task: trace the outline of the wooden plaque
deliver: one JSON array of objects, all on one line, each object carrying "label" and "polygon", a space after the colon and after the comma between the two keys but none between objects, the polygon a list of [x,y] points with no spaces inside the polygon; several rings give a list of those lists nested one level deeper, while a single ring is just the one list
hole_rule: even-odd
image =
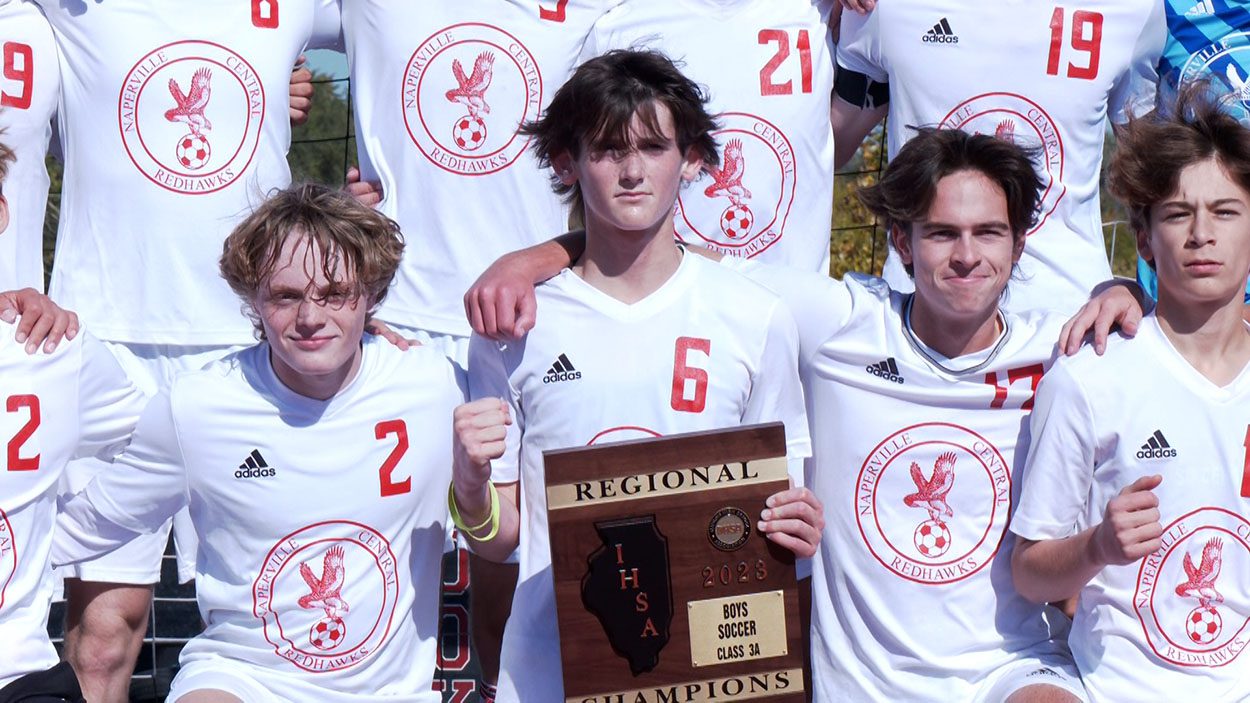
[{"label": "wooden plaque", "polygon": [[545,453],[546,497],[566,703],[633,703],[659,701],[804,700],[799,604],[793,554],[767,540],[756,528],[767,497],[789,486],[783,424],[775,423],[721,431],[695,433]]}]

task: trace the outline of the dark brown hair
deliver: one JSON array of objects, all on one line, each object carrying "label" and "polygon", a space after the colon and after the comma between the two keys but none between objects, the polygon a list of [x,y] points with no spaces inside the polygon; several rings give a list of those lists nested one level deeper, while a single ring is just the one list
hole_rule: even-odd
[{"label": "dark brown hair", "polygon": [[[990,135],[972,134],[956,129],[921,128],[916,135],[904,145],[888,164],[878,183],[858,192],[858,197],[867,209],[883,221],[889,231],[896,226],[909,233],[911,225],[926,218],[936,194],[938,181],[958,171],[975,171],[983,174],[1002,189],[1006,197],[1009,222],[1015,240],[1022,237],[1035,225],[1043,184],[1032,163],[1036,151]],[[907,273],[913,275],[912,267],[907,265]]]},{"label": "dark brown hair", "polygon": [[[556,93],[541,119],[522,125],[520,132],[533,137],[532,148],[544,167],[550,167],[553,160],[566,153],[577,159],[584,148],[618,144],[631,145],[630,124],[636,114],[652,137],[660,133],[656,105],[664,105],[672,115],[678,148],[684,153],[690,148],[709,166],[718,166],[719,158],[712,132],[718,126],[706,109],[707,95],[699,86],[684,76],[669,58],[655,50],[612,50],[583,63]],[[553,189],[569,201],[575,214],[581,214],[584,205],[579,184],[566,185],[553,173]]]},{"label": "dark brown hair", "polygon": [[371,312],[381,303],[399,266],[404,245],[398,224],[343,192],[319,184],[305,183],[274,193],[226,237],[220,264],[221,273],[231,288],[244,301],[244,309],[263,339],[264,333],[254,302],[264,282],[281,264],[279,257],[287,240],[293,237],[308,237],[322,254],[321,271],[328,281],[336,281],[335,272],[341,260],[355,283],[354,295],[364,296]]},{"label": "dark brown hair", "polygon": [[1250,131],[1222,109],[1208,84],[1194,83],[1181,90],[1174,103],[1161,105],[1143,116],[1133,118],[1117,131],[1118,143],[1112,156],[1108,174],[1108,185],[1112,193],[1128,207],[1132,226],[1141,234],[1148,230],[1151,206],[1165,200],[1176,191],[1181,171],[1190,165],[1214,157],[1231,179],[1244,190],[1250,193]]}]

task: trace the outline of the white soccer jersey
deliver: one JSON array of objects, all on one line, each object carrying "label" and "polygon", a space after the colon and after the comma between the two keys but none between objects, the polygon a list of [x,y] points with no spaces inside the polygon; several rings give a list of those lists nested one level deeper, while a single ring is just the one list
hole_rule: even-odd
[{"label": "white soccer jersey", "polygon": [[[891,158],[913,133],[912,127],[939,126],[995,135],[1040,150],[1035,162],[1045,187],[1038,216],[1019,265],[1025,279],[1014,286],[1005,306],[1014,312],[1042,308],[1071,313],[1086,301],[1093,286],[1111,277],[1101,225],[1099,182],[1107,120],[1122,121],[1128,112],[1145,113],[1155,92],[1155,69],[1165,38],[1162,3],[1157,0],[1095,0],[1074,6],[1023,0],[975,4],[960,0],[903,0],[882,3],[869,15],[844,14],[838,53],[840,96],[858,73],[877,83],[889,83],[888,151]],[[896,290],[911,291],[912,283],[891,249],[884,276]]]},{"label": "white soccer jersey", "polygon": [[680,63],[683,73],[707,89],[720,126],[715,135],[720,147],[721,166],[703,171],[697,180],[679,193],[675,223],[677,238],[727,254],[828,273],[830,259],[829,240],[832,212],[834,143],[829,117],[833,78],[832,41],[827,25],[831,5],[823,0],[672,0],[668,2],[626,2],[603,17],[591,29],[583,59],[614,49],[641,47],[658,49]]},{"label": "white soccer jersey", "polygon": [[516,134],[520,123],[537,119],[571,71],[590,23],[620,0],[461,0],[457,2],[397,2],[393,0],[344,0],[343,24],[350,65],[361,169],[365,179],[381,182],[385,196],[378,209],[401,224],[408,242],[400,272],[377,317],[432,332],[467,336],[471,333],[462,304],[463,294],[482,271],[502,254],[544,241],[568,228],[567,209],[551,189],[550,171],[539,170],[527,138]]},{"label": "white soccer jersey", "polygon": [[658,290],[634,305],[623,304],[566,270],[536,290],[540,313],[536,327],[520,342],[500,345],[475,337],[470,345],[471,397],[500,397],[510,404],[512,415],[504,458],[492,462],[492,480],[501,484],[521,480],[520,577],[504,639],[498,701],[562,701],[562,675],[548,536],[542,451],[778,420],[784,421],[795,483],[802,483],[800,458],[809,454],[808,435],[796,365],[797,353],[794,322],[778,298],[756,284],[697,255],[686,254],[675,274]]},{"label": "white soccer jersey", "polygon": [[43,291],[43,223],[50,183],[45,164],[45,157],[52,130],[51,121],[57,105],[60,83],[57,52],[51,30],[39,9],[28,0],[0,0],[0,141],[15,151],[17,158],[1,186],[9,207],[10,221],[7,231],[0,233],[0,290],[28,287]]},{"label": "white soccer jersey", "polygon": [[288,101],[290,70],[306,46],[337,42],[338,16],[334,0],[228,0],[209,4],[195,0],[114,0],[83,3],[39,0],[54,30],[61,58],[62,88],[59,121],[65,154],[65,177],[51,293],[61,304],[75,309],[101,338],[119,342],[188,345],[246,344],[254,341],[251,324],[240,314],[238,301],[217,272],[222,243],[229,231],[274,189],[286,186],[290,178],[286,155],[290,139]]},{"label": "white soccer jersey", "polygon": [[0,421],[0,435],[7,447],[5,467],[0,473],[0,641],[5,655],[0,656],[0,689],[21,675],[47,669],[57,663],[58,657],[47,635],[48,612],[54,586],[49,564],[58,482],[68,459],[84,456],[111,457],[124,446],[144,406],[145,397],[130,383],[108,350],[87,333],[61,344],[54,354],[27,355],[23,345],[14,341],[15,326],[0,322],[0,395],[5,399]]},{"label": "white soccer jersey", "polygon": [[1250,371],[1244,371],[1228,385],[1219,388],[1199,373],[1175,350],[1152,315],[1144,320],[1134,340],[1113,339],[1102,358],[1087,350],[1056,365],[1041,387],[1031,425],[1033,443],[1012,531],[1030,540],[1063,538],[1101,522],[1108,501],[1141,476],[1160,474],[1164,479],[1156,490],[1164,533],[1161,549],[1134,564],[1104,568],[1081,592],[1069,642],[1092,701],[1161,700],[1243,701],[1250,699],[1246,648],[1250,641],[1250,476],[1247,445],[1250,427]]},{"label": "white soccer jersey", "polygon": [[199,539],[196,584],[200,612],[207,628],[183,649],[181,663],[225,661],[268,688],[276,700],[371,700],[440,701],[431,688],[436,657],[440,568],[446,529],[446,488],[450,481],[451,416],[464,395],[453,366],[439,353],[424,348],[402,352],[383,340],[366,340],[360,371],[347,387],[326,402],[294,394],[273,375],[267,345],[261,344],[177,378],[169,391],[158,395],[142,418],[127,453],[67,505],[58,522],[54,562],[77,561],[126,542],[133,534],[154,529],[187,504]]},{"label": "white soccer jersey", "polygon": [[[1007,329],[990,352],[947,361],[908,334],[903,323],[907,295],[890,291],[884,280],[857,276],[841,281],[764,266],[747,266],[743,272],[780,294],[800,321],[800,366],[813,434],[808,484],[825,506],[826,529],[813,569],[812,665],[816,700],[971,701],[995,673],[1021,659],[1061,653],[1043,609],[1018,596],[1010,578],[1011,538],[1007,532],[1015,472],[1022,466],[1027,442],[1020,435],[1038,381],[1051,364],[1063,318],[1044,314],[1004,317]],[[939,367],[964,368],[974,361],[978,364],[958,374]]]}]

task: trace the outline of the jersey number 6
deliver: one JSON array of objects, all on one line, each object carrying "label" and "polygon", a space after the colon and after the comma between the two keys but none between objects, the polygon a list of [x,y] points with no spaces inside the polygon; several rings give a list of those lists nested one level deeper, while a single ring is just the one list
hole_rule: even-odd
[{"label": "jersey number 6", "polygon": [[412,484],[410,476],[399,482],[394,481],[392,475],[399,462],[407,451],[409,446],[406,424],[403,420],[390,420],[377,423],[375,427],[375,438],[381,441],[391,435],[396,435],[397,439],[396,445],[383,463],[379,470],[380,492],[382,497],[386,497],[410,493]]},{"label": "jersey number 6", "polygon": [[[691,365],[690,352],[694,351],[701,352],[705,356],[710,357],[710,340],[701,338],[681,337],[676,339],[671,401],[672,409],[680,412],[701,413],[705,407],[709,377],[706,369]],[[687,393],[687,382],[694,384],[691,392]]]},{"label": "jersey number 6", "polygon": [[32,457],[22,457],[22,446],[29,440],[41,423],[40,403],[38,397],[34,395],[16,395],[8,397],[5,410],[10,413],[16,413],[24,410],[28,413],[27,420],[7,444],[7,461],[8,471],[34,471],[39,469],[41,455],[37,454]]}]

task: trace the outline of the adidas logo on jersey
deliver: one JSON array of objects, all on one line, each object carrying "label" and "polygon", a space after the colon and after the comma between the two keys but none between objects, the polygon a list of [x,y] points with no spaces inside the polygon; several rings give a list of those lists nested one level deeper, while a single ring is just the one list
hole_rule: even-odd
[{"label": "adidas logo on jersey", "polygon": [[1201,0],[1185,12],[1185,16],[1189,17],[1206,16],[1215,15],[1215,9],[1212,0]]},{"label": "adidas logo on jersey", "polygon": [[944,16],[939,22],[926,32],[921,41],[926,43],[953,44],[958,44],[959,38],[954,33],[947,19]]},{"label": "adidas logo on jersey", "polygon": [[885,360],[872,364],[867,365],[865,369],[868,373],[886,380],[899,384],[905,383],[904,379],[900,374],[895,359],[891,357]]},{"label": "adidas logo on jersey", "polygon": [[276,469],[269,466],[257,449],[254,449],[234,473],[235,479],[264,478],[276,476]]},{"label": "adidas logo on jersey", "polygon": [[1146,443],[1144,443],[1136,454],[1136,457],[1140,459],[1159,459],[1176,457],[1178,453],[1167,441],[1160,430],[1156,430],[1150,437]]},{"label": "adidas logo on jersey", "polygon": [[566,381],[573,381],[581,378],[581,372],[576,370],[565,354],[561,353],[543,378],[543,383],[550,383]]}]

